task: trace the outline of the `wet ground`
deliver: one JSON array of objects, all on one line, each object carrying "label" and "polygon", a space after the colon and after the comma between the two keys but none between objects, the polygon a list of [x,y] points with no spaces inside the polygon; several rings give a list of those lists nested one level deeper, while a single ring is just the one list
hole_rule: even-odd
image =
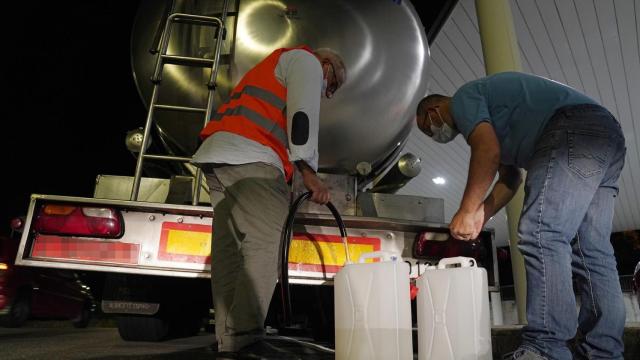
[{"label": "wet ground", "polygon": [[[116,327],[104,327],[99,324],[83,329],[76,329],[66,322],[54,321],[31,321],[20,328],[0,328],[0,360],[25,359],[42,359],[46,360],[61,359],[190,359],[198,360],[202,359],[213,360],[216,354],[210,349],[215,340],[213,333],[203,332],[193,337],[173,339],[161,342],[128,342],[121,340]],[[283,359],[285,354],[289,357],[307,360],[334,360],[333,350],[313,344],[308,344],[304,340],[282,337],[271,337],[268,342],[275,348],[265,359]]]},{"label": "wet ground", "polygon": [[[120,339],[117,329],[109,322],[95,322],[85,329],[74,329],[70,323],[61,321],[30,321],[21,328],[0,328],[0,359],[6,360],[21,359],[42,359],[46,360],[61,359],[209,359],[215,359],[215,353],[209,348],[214,342],[214,335],[208,332],[203,332],[193,337],[173,339],[162,342],[126,342]],[[279,351],[303,360],[331,360],[335,357],[330,349],[303,342],[307,339],[298,339],[282,337],[271,337],[269,341]],[[494,359],[500,359],[501,355],[515,349],[519,340],[521,326],[505,326],[492,328],[492,339]],[[640,323],[631,323],[625,330],[625,359],[640,359]],[[267,358],[277,359],[282,358],[273,355]]]}]

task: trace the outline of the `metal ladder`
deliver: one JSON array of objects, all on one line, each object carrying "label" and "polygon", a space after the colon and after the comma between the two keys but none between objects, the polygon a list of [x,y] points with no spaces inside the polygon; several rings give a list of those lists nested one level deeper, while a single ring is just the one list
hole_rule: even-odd
[{"label": "metal ladder", "polygon": [[[147,154],[146,150],[149,143],[150,130],[154,123],[154,114],[156,110],[174,111],[204,114],[203,127],[211,117],[218,72],[224,35],[226,31],[225,22],[228,12],[229,0],[224,0],[220,17],[215,17],[181,13],[172,13],[167,17],[161,38],[159,50],[157,54],[155,68],[151,80],[154,84],[143,133],[143,139],[137,160],[130,200],[137,201],[141,182],[143,165],[145,159],[173,161],[187,163],[191,161],[191,157],[187,157],[153,154]],[[202,108],[196,107],[189,107],[157,103],[160,84],[162,80],[162,73],[165,64],[211,68],[211,75],[207,84],[208,94],[206,106]],[[218,29],[213,33],[216,40],[214,55],[212,59],[174,55],[167,55],[169,41],[174,24],[186,24],[200,26],[210,26]],[[200,192],[200,185],[202,181],[202,171],[198,168],[194,176],[192,204],[197,205],[199,200]]]}]

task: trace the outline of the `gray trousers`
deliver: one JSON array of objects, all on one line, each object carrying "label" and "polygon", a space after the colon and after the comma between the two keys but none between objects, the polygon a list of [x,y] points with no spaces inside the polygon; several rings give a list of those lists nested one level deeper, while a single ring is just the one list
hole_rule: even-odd
[{"label": "gray trousers", "polygon": [[250,163],[239,165],[222,165],[214,167],[213,171],[205,174],[210,189],[211,201],[214,211],[211,265],[212,285],[215,313],[215,328],[219,351],[235,351],[264,337],[264,323],[277,280],[278,257],[280,240],[289,205],[289,191],[282,172],[273,166],[262,163]]}]

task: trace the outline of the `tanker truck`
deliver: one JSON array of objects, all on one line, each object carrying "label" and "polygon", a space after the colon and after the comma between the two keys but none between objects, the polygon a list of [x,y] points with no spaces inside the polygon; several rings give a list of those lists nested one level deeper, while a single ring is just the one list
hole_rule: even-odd
[{"label": "tanker truck", "polygon": [[[172,334],[191,335],[198,331],[211,310],[210,267],[213,210],[201,172],[188,161],[197,148],[199,132],[218,105],[224,102],[237,82],[249,69],[274,49],[302,44],[333,48],[343,56],[349,72],[349,81],[321,111],[319,143],[319,175],[330,187],[332,201],[346,224],[350,257],[355,260],[362,254],[379,250],[397,253],[411,266],[411,277],[416,278],[430,262],[449,256],[472,256],[488,271],[490,287],[496,284],[492,246],[493,231],[483,231],[477,243],[451,242],[444,219],[444,199],[395,194],[405,183],[420,172],[420,158],[402,151],[413,124],[415,105],[427,92],[429,48],[425,30],[413,5],[409,1],[367,0],[326,0],[322,2],[248,0],[168,1],[142,0],[131,36],[131,66],[141,99],[149,110],[145,123],[129,132],[124,144],[137,156],[136,172],[131,176],[97,175],[93,198],[32,194],[16,261],[18,265],[100,272],[106,277],[101,306],[104,313],[116,314],[119,333],[124,340],[161,340]],[[334,218],[326,208],[305,202],[296,216],[288,259],[288,270],[294,310],[302,317],[325,313],[324,318],[307,320],[308,327],[330,331],[333,318],[331,288],[333,278],[345,262],[345,251]],[[305,191],[299,176],[294,176],[291,186],[291,202]],[[311,298],[318,306],[304,314]],[[277,305],[272,318],[277,323]]]}]

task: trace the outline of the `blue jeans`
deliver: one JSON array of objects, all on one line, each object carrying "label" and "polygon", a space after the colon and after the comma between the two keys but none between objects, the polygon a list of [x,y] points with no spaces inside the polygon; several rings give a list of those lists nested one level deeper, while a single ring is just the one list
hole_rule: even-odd
[{"label": "blue jeans", "polygon": [[[588,359],[622,359],[625,312],[613,249],[610,240],[615,197],[618,193],[617,181],[623,167],[626,149],[623,135],[617,120],[605,109],[596,105],[575,105],[559,109],[550,120],[536,145],[535,152],[527,167],[527,177],[525,185],[525,199],[518,230],[519,248],[524,256],[527,281],[527,325],[523,329],[520,353],[529,352],[546,359],[572,359],[572,354],[566,343],[576,335],[576,329],[580,334],[576,351]],[[572,274],[576,282],[576,287],[581,306],[578,315],[572,283]]]}]

